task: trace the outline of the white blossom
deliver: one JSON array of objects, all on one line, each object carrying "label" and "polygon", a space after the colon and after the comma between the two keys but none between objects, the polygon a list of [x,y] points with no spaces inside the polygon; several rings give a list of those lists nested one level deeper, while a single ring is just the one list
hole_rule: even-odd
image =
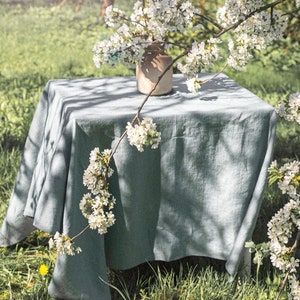
[{"label": "white blossom", "polygon": [[297,197],[297,193],[296,186],[293,184],[299,184],[300,178],[299,179],[300,173],[300,162],[295,160],[292,162],[286,163],[281,167],[279,168],[279,172],[283,177],[278,181],[278,185],[281,190],[283,194],[288,194],[291,198]]},{"label": "white blossom", "polygon": [[[106,21],[107,25],[118,29],[108,40],[98,42],[93,48],[95,65],[100,68],[102,64],[109,64],[113,67],[118,61],[126,66],[132,67],[137,63],[141,62],[144,50],[151,42],[161,42],[169,50],[177,43],[169,43],[170,34],[194,32],[204,28],[200,22],[196,22],[195,15],[201,14],[189,1],[175,0],[149,0],[145,6],[142,1],[136,1],[131,15],[127,17],[122,11],[116,8],[109,7],[107,12]],[[282,17],[275,9],[257,12],[265,3],[261,0],[227,0],[224,6],[219,8],[216,15],[218,23],[224,28],[237,24],[234,28],[232,37],[228,39],[228,50],[227,65],[242,71],[252,56],[252,51],[263,49],[276,39],[281,38],[287,25],[287,19]],[[189,89],[194,92],[199,89],[193,87],[192,83],[197,83],[197,77],[200,72],[206,71],[221,59],[219,45],[221,40],[211,39],[205,40],[200,37],[199,41],[194,41],[186,47],[190,49],[185,58],[177,62],[178,69],[186,76]]]},{"label": "white blossom", "polygon": [[272,217],[268,224],[268,236],[270,240],[270,258],[272,265],[288,275],[290,292],[288,293],[289,299],[294,300],[299,299],[300,291],[299,282],[296,277],[298,271],[300,260],[295,257],[295,253],[293,249],[293,242],[296,232],[300,231],[300,195],[298,190],[300,181],[300,162],[295,160],[280,166],[278,165],[277,161],[273,161],[269,169],[270,178],[278,180],[278,185],[281,190],[282,194],[288,194],[290,198],[288,202]]},{"label": "white blossom", "polygon": [[136,147],[138,151],[143,152],[144,150],[144,146],[151,146],[152,150],[158,148],[158,146],[161,140],[161,133],[157,131],[156,126],[156,125],[151,118],[144,118],[140,124],[135,124],[134,126],[129,122],[128,122],[126,127],[128,139],[131,146],[136,146]]},{"label": "white blossom", "polygon": [[268,224],[268,235],[270,242],[271,261],[274,266],[284,272],[295,273],[297,268],[299,267],[299,260],[292,256],[291,248],[289,245],[289,241],[292,237],[294,232],[300,229],[300,224],[299,220],[300,216],[300,198],[296,199],[292,199],[281,208],[271,219]]},{"label": "white blossom", "polygon": [[105,22],[107,26],[112,27],[116,27],[121,25],[120,20],[121,22],[122,18],[126,17],[122,11],[121,10],[110,5],[110,6],[107,7],[105,11]]},{"label": "white blossom", "polygon": [[50,249],[55,248],[58,252],[59,253],[63,255],[65,254],[73,256],[75,253],[79,253],[81,252],[81,248],[77,247],[78,248],[75,248],[74,243],[70,237],[69,237],[65,234],[61,234],[58,232],[56,232],[54,236],[54,237],[49,240],[49,247]]},{"label": "white blossom", "polygon": [[198,43],[196,42],[193,43],[191,49],[187,55],[184,63],[179,62],[177,65],[178,69],[184,74],[187,79],[188,90],[192,92],[197,92],[200,87],[200,82],[198,78],[198,73],[205,71],[217,61],[221,58],[219,54],[220,51],[216,44],[220,43],[220,40],[212,38],[206,41]]},{"label": "white blossom", "polygon": [[83,184],[95,195],[99,193],[103,189],[107,183],[107,178],[112,176],[113,172],[112,168],[110,168],[108,164],[110,155],[112,150],[105,149],[101,154],[99,148],[95,148],[90,154],[90,162],[88,168],[84,172],[83,180]]},{"label": "white blossom", "polygon": [[109,191],[109,185],[107,181],[109,177],[113,175],[113,170],[109,166],[109,162],[111,154],[111,149],[106,149],[101,152],[97,146],[90,154],[90,163],[87,169],[85,170],[83,178],[83,184],[92,192],[84,194],[80,202],[79,207],[84,217],[87,218],[89,225],[91,229],[98,229],[99,234],[103,234],[107,232],[107,228],[113,225],[115,221],[115,217],[112,211],[114,207],[116,200]]},{"label": "white blossom", "polygon": [[295,274],[291,274],[293,275],[290,275],[288,279],[289,279],[289,284],[290,290],[289,299],[296,300],[300,300],[300,286],[299,279],[298,281]]},{"label": "white blossom", "polygon": [[291,94],[288,100],[285,100],[278,104],[275,108],[275,109],[279,116],[284,118],[284,119],[288,121],[293,122],[293,121],[299,124],[300,124],[300,93],[293,93],[295,94]]},{"label": "white blossom", "polygon": [[231,25],[241,23],[235,28],[234,32],[235,36],[229,40],[228,46],[230,54],[227,61],[230,66],[238,70],[242,70],[248,61],[252,56],[251,52],[253,49],[260,50],[265,48],[276,39],[281,38],[287,26],[287,18],[283,18],[277,10],[272,10],[272,13],[267,11],[255,12],[264,5],[262,0],[254,0],[250,1],[244,0],[227,0],[224,6],[218,9],[217,14],[217,20],[219,24],[225,28],[231,26]]},{"label": "white blossom", "polygon": [[194,78],[188,79],[187,82],[187,86],[189,91],[193,93],[198,93],[200,88],[201,88],[201,80],[195,77]]}]

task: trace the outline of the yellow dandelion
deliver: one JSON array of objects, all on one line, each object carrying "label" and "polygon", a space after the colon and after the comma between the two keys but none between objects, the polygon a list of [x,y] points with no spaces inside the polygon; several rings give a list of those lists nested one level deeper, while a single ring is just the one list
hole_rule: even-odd
[{"label": "yellow dandelion", "polygon": [[5,293],[1,295],[0,298],[1,299],[7,299],[9,295],[7,294],[9,293]]},{"label": "yellow dandelion", "polygon": [[43,276],[47,275],[48,273],[48,268],[45,264],[41,264],[39,268],[39,273]]}]

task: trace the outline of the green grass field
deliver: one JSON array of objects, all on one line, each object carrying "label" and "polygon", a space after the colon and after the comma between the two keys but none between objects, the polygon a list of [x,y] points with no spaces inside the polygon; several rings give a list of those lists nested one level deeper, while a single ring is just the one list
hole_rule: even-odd
[{"label": "green grass field", "polygon": [[[4,217],[18,168],[23,147],[35,108],[47,81],[54,78],[99,77],[119,75],[133,75],[134,71],[118,65],[113,71],[109,66],[99,70],[93,65],[91,49],[98,40],[109,36],[111,29],[107,29],[99,18],[99,4],[92,1],[86,1],[78,12],[74,12],[74,3],[70,2],[59,10],[52,9],[60,1],[0,1],[0,173],[0,224]],[[123,296],[113,288],[113,299],[171,299],[221,299],[254,299],[275,299],[280,278],[267,259],[256,280],[256,265],[253,265],[253,277],[230,284],[221,262],[213,260],[193,257],[170,263],[160,263],[146,264],[128,271],[109,271],[109,276],[112,284],[122,291]],[[33,233],[24,241],[17,245],[6,248],[0,248],[0,299],[50,299],[47,293],[47,287],[51,278],[56,254],[48,249],[48,235],[38,231]],[[288,57],[288,62],[284,59],[267,61],[263,53],[257,54],[256,60],[251,63],[245,72],[225,71],[228,75],[272,105],[274,105],[292,93],[300,90],[300,71],[296,64],[290,62],[297,54],[280,48],[274,51],[278,57]],[[278,161],[285,161],[299,157],[300,141],[300,130],[298,126],[279,120],[274,156]],[[284,202],[276,187],[268,187],[265,193],[263,204],[253,238],[256,243],[266,241],[267,223]],[[38,271],[41,265],[45,265],[49,268],[47,274]],[[118,2],[125,7],[134,0]],[[281,299],[288,299],[285,293]]]}]

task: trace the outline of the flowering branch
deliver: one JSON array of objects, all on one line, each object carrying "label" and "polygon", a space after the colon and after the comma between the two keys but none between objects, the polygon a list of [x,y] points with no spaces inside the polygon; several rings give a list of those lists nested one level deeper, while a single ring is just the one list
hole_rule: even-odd
[{"label": "flowering branch", "polygon": [[[131,126],[132,125],[140,118],[140,114],[144,106],[157,87],[159,83],[167,72],[177,60],[184,56],[188,52],[187,48],[183,53],[179,55],[170,63],[159,77],[153,88],[145,97],[143,101],[139,107],[138,108],[137,112],[130,122]],[[117,143],[113,149],[109,158],[109,162],[110,160],[116,152],[121,142],[125,137],[127,133],[127,129],[126,129],[119,138]]]},{"label": "flowering branch", "polygon": [[[83,176],[83,183],[89,191],[84,195],[80,202],[80,208],[89,225],[71,239],[63,234],[56,233],[50,241],[51,245],[56,247],[60,253],[72,255],[81,250],[74,248],[73,241],[89,228],[98,230],[100,234],[106,233],[108,228],[114,224],[115,217],[112,211],[115,204],[115,198],[110,194],[108,179],[113,173],[109,163],[126,135],[130,144],[136,146],[137,150],[142,152],[147,145],[156,150],[161,139],[161,134],[157,131],[155,123],[149,118],[139,119],[142,110],[162,79],[175,63],[187,79],[188,90],[197,93],[201,85],[215,77],[229,65],[237,69],[243,67],[251,56],[249,49],[261,49],[275,39],[281,36],[285,27],[285,20],[280,20],[280,15],[276,14],[276,19],[272,14],[271,19],[265,15],[258,14],[273,7],[286,0],[279,0],[263,7],[256,7],[260,1],[253,0],[255,9],[247,7],[246,13],[242,12],[241,7],[237,7],[234,1],[227,0],[226,5],[217,12],[217,22],[206,16],[201,15],[189,1],[167,0],[162,2],[158,0],[149,0],[147,8],[146,2],[136,1],[132,15],[128,19],[120,10],[110,7],[106,13],[106,24],[113,27],[119,27],[115,34],[108,40],[98,42],[93,49],[94,53],[94,63],[98,67],[105,63],[113,65],[118,62],[122,62],[127,66],[142,62],[144,49],[153,42],[164,44],[169,48],[178,43],[166,41],[172,32],[198,31],[201,26],[193,24],[195,14],[211,23],[221,31],[206,41],[194,42],[190,45],[184,47],[183,51],[170,63],[158,78],[154,86],[137,109],[136,113],[126,127],[113,149],[107,149],[101,152],[97,147],[90,154],[90,163]],[[221,58],[217,44],[221,43],[220,37],[229,31],[234,29],[237,41],[229,40],[229,49],[230,55],[222,70],[211,78],[202,82],[198,78],[198,74],[204,71]],[[257,18],[252,22],[246,22],[253,17]],[[264,26],[268,27],[266,31],[260,28]],[[125,20],[128,24],[120,24]],[[185,61],[181,61],[184,57]]]},{"label": "flowering branch", "polygon": [[219,37],[225,33],[231,30],[235,29],[239,26],[244,22],[250,18],[254,15],[261,12],[268,10],[269,8],[273,9],[273,8],[281,3],[285,2],[287,0],[278,0],[274,2],[260,7],[256,9],[248,14],[242,19],[241,19],[230,26],[226,28],[224,28],[220,27],[221,31],[214,37]]},{"label": "flowering branch", "polygon": [[176,61],[177,61],[181,58],[187,55],[187,54],[190,50],[191,49],[187,48],[179,55],[174,59],[172,61],[165,69],[162,73],[158,78],[153,88],[152,89],[145,98],[141,105],[138,108],[138,110],[131,123],[134,123],[137,118],[139,118],[140,113],[149,98],[153,93],[156,89],[159,83],[165,75],[170,69]]},{"label": "flowering branch", "polygon": [[127,133],[127,130],[125,130],[122,134],[120,138],[118,140],[116,146],[112,149],[111,154],[109,158],[109,163],[110,161],[116,152],[122,140],[123,140]]},{"label": "flowering branch", "polygon": [[[189,51],[189,49],[185,49],[185,51],[184,51],[174,59],[172,61],[166,68],[158,78],[154,86],[150,92],[146,95],[143,101],[139,107],[138,108],[137,112],[133,118],[132,119],[130,123],[132,125],[138,120],[140,119],[140,114],[144,106],[157,87],[159,83],[160,82],[167,72],[177,60],[186,55]],[[113,149],[110,156],[109,160],[111,159],[116,152],[121,142],[125,137],[127,133],[126,129],[122,134],[118,141],[116,145]],[[225,64],[223,68],[217,73],[215,74],[210,78],[200,83],[202,85],[216,77],[221,73],[222,73],[227,66],[227,64]]]},{"label": "flowering branch", "polygon": [[88,224],[86,227],[77,234],[70,239],[73,241],[78,237],[83,234],[86,230],[90,228],[90,227]]},{"label": "flowering branch", "polygon": [[[291,272],[291,269],[289,269],[284,278],[281,282],[280,285],[278,293],[275,300],[279,300],[285,287]],[[300,242],[300,230],[298,230],[297,235],[295,241],[290,250],[291,250],[293,258],[295,256],[297,248]]]},{"label": "flowering branch", "polygon": [[[285,204],[283,208],[278,211],[273,217],[268,224],[268,234],[270,241],[270,245],[271,261],[274,266],[286,274],[281,282],[276,300],[279,299],[287,282],[289,281],[290,294],[290,298],[295,300],[299,299],[300,291],[300,284],[297,278],[297,267],[299,267],[300,259],[296,258],[296,251],[299,247],[300,239],[300,195],[299,191],[300,183],[300,161],[295,161],[286,163],[279,168],[276,161],[272,162],[269,171],[269,180],[270,184],[277,182],[279,188],[283,194],[287,194],[291,200]],[[291,94],[288,100],[283,101],[275,107],[276,112],[282,117],[289,121],[295,121],[300,124],[300,93]],[[295,234],[297,230],[295,241],[291,247],[288,246],[289,239]]]}]

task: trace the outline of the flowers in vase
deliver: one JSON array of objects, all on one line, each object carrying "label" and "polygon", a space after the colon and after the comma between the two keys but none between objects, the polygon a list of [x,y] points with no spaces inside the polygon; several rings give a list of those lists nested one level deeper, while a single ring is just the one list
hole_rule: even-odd
[{"label": "flowers in vase", "polygon": [[117,28],[117,31],[113,34],[109,40],[103,40],[98,42],[93,48],[94,54],[94,64],[98,67],[105,63],[112,65],[118,62],[120,62],[127,66],[132,66],[141,61],[144,50],[150,44],[154,42],[163,43],[167,47],[172,46],[165,42],[171,33],[182,32],[193,27],[193,17],[196,10],[191,3],[187,1],[169,0],[160,1],[156,0],[150,0],[145,7],[141,1],[137,1],[134,6],[132,14],[128,17],[120,10],[111,6],[107,8],[106,15],[106,24],[111,27]]},{"label": "flowers in vase", "polygon": [[[106,18],[106,25],[116,28],[116,32],[109,39],[100,41],[93,48],[95,65],[99,68],[104,64],[114,65],[119,62],[130,67],[142,61],[143,54],[148,45],[154,42],[163,44],[166,50],[184,49],[182,55],[173,58],[173,64],[177,64],[177,68],[187,78],[189,91],[197,92],[201,86],[198,79],[198,73],[206,71],[217,62],[223,59],[225,64],[239,70],[243,69],[251,58],[253,50],[261,50],[275,40],[281,37],[287,25],[287,19],[282,17],[274,8],[276,3],[266,5],[260,0],[253,0],[249,1],[243,0],[227,0],[224,6],[217,9],[216,21],[204,15],[189,1],[177,0],[149,0],[147,1],[136,1],[133,8],[133,12],[128,16],[118,8],[108,7]],[[227,42],[227,57],[221,55],[221,45],[225,38]],[[182,40],[182,35],[193,35],[192,39]],[[209,23],[210,26],[203,26]],[[213,30],[208,28],[213,26]]]}]

